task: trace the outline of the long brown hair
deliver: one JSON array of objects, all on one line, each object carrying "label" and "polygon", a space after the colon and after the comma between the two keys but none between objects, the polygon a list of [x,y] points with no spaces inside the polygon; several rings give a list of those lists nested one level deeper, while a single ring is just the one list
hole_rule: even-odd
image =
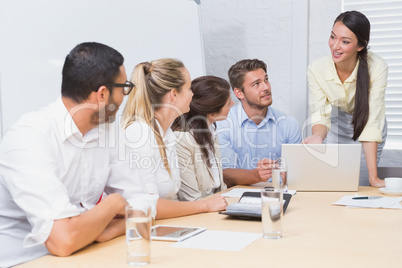
[{"label": "long brown hair", "polygon": [[155,136],[164,165],[170,175],[171,175],[171,170],[168,163],[166,152],[166,148],[163,142],[163,138],[155,121],[155,111],[162,102],[162,98],[173,89],[176,89],[180,93],[185,82],[182,71],[184,67],[184,65],[181,61],[173,59],[161,59],[148,62],[144,62],[139,64],[135,67],[130,80],[136,85],[129,95],[123,114],[123,129],[125,129],[135,121],[141,121],[150,126]]},{"label": "long brown hair", "polygon": [[[202,157],[206,160],[210,159],[209,158],[208,148],[214,152],[215,152],[211,133],[208,128],[207,115],[214,113],[219,113],[228,101],[230,96],[230,85],[226,80],[215,76],[203,76],[193,80],[191,86],[194,95],[190,104],[190,111],[177,118],[172,125],[172,130],[190,131],[197,143],[201,147]],[[211,165],[209,161],[205,161],[210,168]]]},{"label": "long brown hair", "polygon": [[368,44],[370,36],[370,23],[365,15],[357,11],[348,11],[339,15],[336,19],[334,23],[341,22],[350,30],[354,33],[358,41],[358,45],[364,48],[358,52],[358,57],[360,61],[357,72],[355,102],[355,106],[352,121],[354,133],[352,139],[356,141],[361,134],[367,123],[369,115],[369,96],[370,78],[367,60]]}]

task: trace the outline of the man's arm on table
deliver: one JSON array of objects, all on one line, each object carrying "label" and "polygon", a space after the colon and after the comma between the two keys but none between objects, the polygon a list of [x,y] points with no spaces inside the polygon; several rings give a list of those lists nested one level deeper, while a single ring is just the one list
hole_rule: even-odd
[{"label": "man's arm on table", "polygon": [[271,177],[272,173],[272,168],[275,160],[267,159],[261,159],[257,164],[257,168],[249,170],[243,169],[227,168],[223,170],[223,176],[224,180],[228,187],[228,188],[237,185],[245,185],[254,184],[260,182],[265,182]]},{"label": "man's arm on table", "polygon": [[119,194],[111,194],[105,198],[97,205],[93,208],[77,216],[58,220],[55,220],[51,231],[49,237],[45,243],[45,245],[50,253],[59,256],[67,256],[89,244],[96,240],[99,241],[105,241],[124,233],[124,228],[123,219],[116,218],[124,215],[124,211],[127,201]]}]

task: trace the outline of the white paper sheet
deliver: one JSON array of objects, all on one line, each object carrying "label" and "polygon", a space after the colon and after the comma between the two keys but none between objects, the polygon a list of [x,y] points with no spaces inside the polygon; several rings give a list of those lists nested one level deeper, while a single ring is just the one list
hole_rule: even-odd
[{"label": "white paper sheet", "polygon": [[239,251],[256,240],[263,235],[260,233],[235,232],[223,231],[218,231],[208,230],[197,235],[183,241],[172,244],[171,247],[182,248],[202,249],[209,250],[234,251]]},{"label": "white paper sheet", "polygon": [[[241,197],[244,192],[261,192],[262,189],[248,188],[235,188],[225,193],[221,194],[221,196],[230,197]],[[290,194],[294,195],[296,194],[296,190],[288,190],[284,192],[286,192]]]},{"label": "white paper sheet", "polygon": [[399,203],[402,201],[402,197],[384,197],[377,199],[359,199],[357,200],[352,198],[357,196],[345,196],[336,202],[332,204],[335,205],[340,205],[352,207],[373,208],[383,208],[402,209],[402,205]]}]

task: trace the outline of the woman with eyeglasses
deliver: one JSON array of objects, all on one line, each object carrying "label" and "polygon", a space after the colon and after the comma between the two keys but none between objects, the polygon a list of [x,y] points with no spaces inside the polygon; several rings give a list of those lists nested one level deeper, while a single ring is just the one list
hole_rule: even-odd
[{"label": "woman with eyeglasses", "polygon": [[308,67],[308,75],[311,117],[313,125],[312,130],[312,135],[304,139],[303,143],[323,143],[324,139],[329,143],[362,143],[363,150],[360,177],[360,185],[370,185],[376,187],[383,187],[385,182],[377,177],[377,166],[385,143],[387,132],[387,126],[385,116],[385,101],[384,97],[387,84],[388,65],[381,57],[368,51],[368,45],[370,33],[370,23],[364,14],[357,11],[348,11],[341,14],[335,19],[329,40],[331,55],[317,60]]},{"label": "woman with eyeglasses", "polygon": [[175,132],[177,139],[176,147],[178,155],[181,177],[182,181],[180,190],[178,194],[179,199],[185,201],[194,201],[228,188],[223,180],[218,137],[216,131],[216,126],[215,122],[226,119],[233,102],[230,96],[230,86],[228,82],[221,78],[213,76],[203,76],[193,80],[191,86],[194,95],[190,104],[190,111],[177,118],[171,127]]},{"label": "woman with eyeglasses", "polygon": [[129,95],[123,115],[123,121],[122,125],[123,131],[120,141],[120,158],[112,168],[112,173],[129,172],[132,179],[132,187],[124,189],[123,195],[131,202],[145,202],[151,205],[154,218],[158,219],[176,217],[198,213],[224,210],[227,204],[224,198],[218,195],[211,198],[190,202],[184,202],[178,201],[177,194],[181,185],[181,181],[175,145],[177,139],[170,126],[178,116],[189,111],[189,107],[192,97],[190,74],[181,61],[173,59],[160,59],[141,63],[136,66],[131,77],[131,81],[135,86]]}]

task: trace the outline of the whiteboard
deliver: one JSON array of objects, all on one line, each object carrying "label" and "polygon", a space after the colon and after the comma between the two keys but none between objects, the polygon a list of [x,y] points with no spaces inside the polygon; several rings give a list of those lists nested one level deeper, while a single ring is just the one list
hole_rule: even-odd
[{"label": "whiteboard", "polygon": [[176,58],[182,60],[193,78],[204,75],[205,71],[199,1],[181,0],[39,0],[0,0],[0,32],[1,36],[0,49],[0,137],[24,113],[38,109],[56,100],[61,90],[61,73],[65,57],[77,44],[91,41],[103,43],[117,49],[124,57],[126,70],[129,78],[135,65],[143,61],[149,61],[160,58]]}]

